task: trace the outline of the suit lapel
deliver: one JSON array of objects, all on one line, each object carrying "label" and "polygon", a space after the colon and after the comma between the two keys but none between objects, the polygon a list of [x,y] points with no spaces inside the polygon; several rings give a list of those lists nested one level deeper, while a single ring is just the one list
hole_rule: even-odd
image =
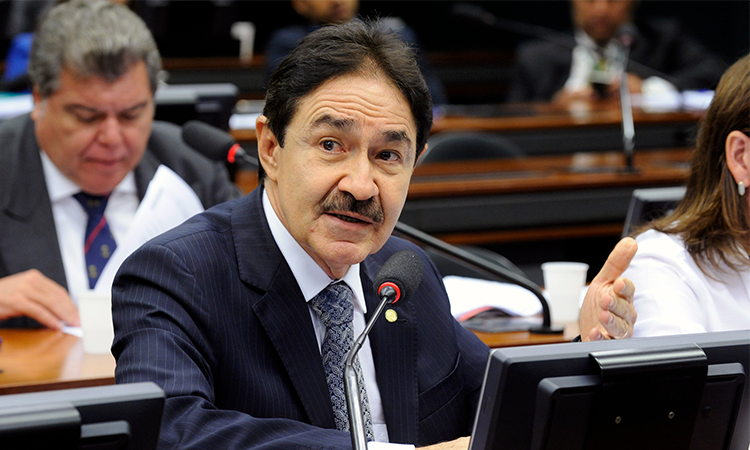
[{"label": "suit lapel", "polygon": [[[373,355],[377,379],[384,411],[390,442],[413,443],[417,441],[418,403],[418,391],[416,371],[416,359],[414,319],[413,309],[406,303],[387,307],[386,311],[392,308],[398,315],[396,322],[389,322],[383,317],[378,318],[369,337]],[[361,276],[365,292],[368,313],[365,320],[369,320],[379,301],[374,289],[369,288],[379,266],[372,265],[372,259],[368,258],[361,266]]]},{"label": "suit lapel", "polygon": [[7,203],[3,205],[0,225],[4,238],[0,240],[0,254],[8,256],[4,263],[9,274],[36,268],[46,276],[67,289],[67,284],[54,221],[40,156],[40,151],[36,141],[33,121],[27,117],[17,156],[18,162],[15,177],[10,183],[12,193],[7,199]]},{"label": "suit lapel", "polygon": [[291,271],[274,242],[266,221],[261,202],[261,189],[257,189],[248,195],[232,215],[232,227],[240,272],[240,278],[246,283],[266,293],[252,306],[280,358],[308,416],[311,424],[326,428],[335,428],[331,403],[318,347],[308,307]]}]

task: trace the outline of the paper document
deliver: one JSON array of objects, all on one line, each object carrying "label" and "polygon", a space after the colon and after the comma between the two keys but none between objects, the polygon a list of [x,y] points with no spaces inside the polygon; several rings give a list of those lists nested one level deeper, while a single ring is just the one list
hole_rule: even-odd
[{"label": "paper document", "polygon": [[513,284],[467,277],[447,276],[443,279],[450,301],[452,315],[457,318],[467,317],[473,312],[486,310],[490,308],[500,309],[514,316],[533,316],[541,313],[541,305],[539,299],[532,293],[526,289]]},{"label": "paper document", "polygon": [[194,215],[204,210],[200,200],[190,186],[172,170],[162,164],[157,170],[155,175],[149,184],[145,195],[140,204],[126,236],[122,241],[117,243],[117,247],[104,268],[94,290],[110,290],[116,273],[122,263],[128,256],[147,241],[158,235],[175,227]]}]

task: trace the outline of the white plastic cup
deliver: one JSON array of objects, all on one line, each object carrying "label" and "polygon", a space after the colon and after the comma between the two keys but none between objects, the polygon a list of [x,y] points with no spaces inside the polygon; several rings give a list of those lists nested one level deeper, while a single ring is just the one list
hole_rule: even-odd
[{"label": "white plastic cup", "polygon": [[548,262],[541,265],[543,272],[544,286],[551,312],[551,319],[555,322],[573,322],[578,321],[581,295],[585,286],[588,267],[586,263],[568,262]]},{"label": "white plastic cup", "polygon": [[87,291],[76,294],[83,335],[83,345],[85,353],[98,354],[105,354],[110,353],[114,335],[111,307],[111,294],[107,291]]},{"label": "white plastic cup", "polygon": [[254,23],[242,21],[233,23],[230,30],[232,37],[240,41],[239,58],[244,62],[250,62],[252,59],[254,51],[254,42],[256,30]]}]

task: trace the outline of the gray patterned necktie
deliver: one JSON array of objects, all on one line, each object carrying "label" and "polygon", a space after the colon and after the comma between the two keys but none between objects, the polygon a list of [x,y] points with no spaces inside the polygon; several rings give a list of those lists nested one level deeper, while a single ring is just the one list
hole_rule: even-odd
[{"label": "gray patterned necktie", "polygon": [[[346,357],[354,342],[353,329],[353,292],[343,281],[328,286],[310,301],[311,306],[318,315],[326,328],[321,351],[326,378],[333,407],[335,423],[338,430],[349,432],[349,425],[343,380]],[[374,438],[370,409],[359,358],[355,357],[354,366],[357,375],[368,442]]]}]

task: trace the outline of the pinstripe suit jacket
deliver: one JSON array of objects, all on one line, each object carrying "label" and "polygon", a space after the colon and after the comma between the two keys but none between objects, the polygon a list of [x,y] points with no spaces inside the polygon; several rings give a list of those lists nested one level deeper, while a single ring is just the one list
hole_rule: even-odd
[{"label": "pinstripe suit jacket", "polygon": [[[203,449],[266,448],[350,448],[350,435],[336,431],[320,356],[307,305],[289,267],[274,242],[264,216],[260,188],[243,198],[219,205],[145,244],[122,265],[113,288],[114,354],[117,360],[116,381],[121,383],[151,380],[163,387],[167,397],[159,448]],[[380,318],[370,336],[379,387],[391,441],[424,445],[470,434],[489,349],[451,317],[447,296],[438,273],[428,257],[411,243],[392,237],[379,252],[369,257],[360,265],[368,312],[373,312],[378,301],[371,280],[390,255],[407,247],[416,250],[424,260],[424,279],[408,303],[395,307],[399,319],[392,324]]]},{"label": "pinstripe suit jacket", "polygon": [[[0,278],[35,268],[67,290],[67,283],[50,201],[44,176],[33,120],[26,114],[3,122],[0,128],[0,211]],[[206,208],[240,196],[241,192],[230,180],[225,167],[207,159],[185,144],[181,138],[181,128],[170,123],[154,121],[145,153],[134,172],[139,199],[143,198],[148,185],[161,163],[173,170],[192,187]],[[1,327],[33,327],[40,325],[30,318],[20,317],[0,322]]]}]

